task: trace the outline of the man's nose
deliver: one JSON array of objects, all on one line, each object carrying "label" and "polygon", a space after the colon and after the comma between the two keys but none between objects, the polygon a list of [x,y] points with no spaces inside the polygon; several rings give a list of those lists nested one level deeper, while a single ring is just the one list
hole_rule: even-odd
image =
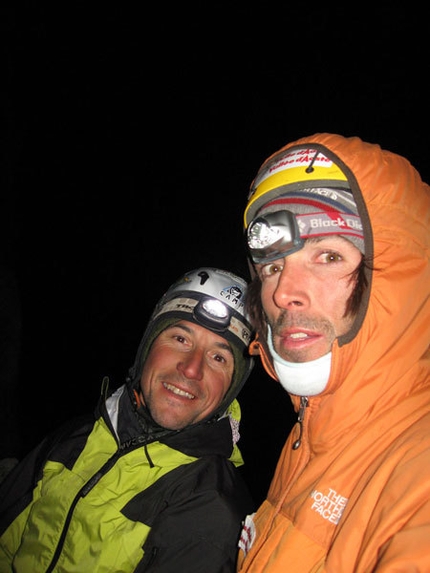
[{"label": "man's nose", "polygon": [[287,309],[293,307],[308,307],[310,299],[310,283],[311,277],[309,272],[299,260],[295,260],[294,254],[284,258],[283,265],[276,288],[273,294],[273,298],[275,303],[278,307]]},{"label": "man's nose", "polygon": [[177,368],[186,378],[200,380],[203,376],[204,354],[203,349],[195,348],[182,357],[182,360],[178,363]]}]

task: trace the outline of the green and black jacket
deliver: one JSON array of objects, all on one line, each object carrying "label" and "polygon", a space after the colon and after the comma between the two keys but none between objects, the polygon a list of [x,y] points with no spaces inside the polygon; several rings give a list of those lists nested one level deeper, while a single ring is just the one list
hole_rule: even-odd
[{"label": "green and black jacket", "polygon": [[240,409],[236,399],[229,407],[230,416],[189,427],[181,431],[166,431],[140,412],[129,388],[124,384],[107,399],[102,398],[94,415],[69,422],[45,440],[16,466],[0,486],[0,572],[32,573],[63,572],[71,573],[138,572],[212,573],[231,572],[235,570],[238,540],[244,516],[254,510],[253,502],[237,469],[244,461],[234,441],[232,427],[239,423]]}]

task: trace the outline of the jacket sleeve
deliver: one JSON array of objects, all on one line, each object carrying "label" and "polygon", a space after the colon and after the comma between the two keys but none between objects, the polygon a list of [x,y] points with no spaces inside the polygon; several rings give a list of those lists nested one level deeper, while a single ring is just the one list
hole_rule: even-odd
[{"label": "jacket sleeve", "polygon": [[[238,541],[245,515],[253,511],[254,506],[247,488],[238,471],[230,462],[221,457],[214,457],[207,459],[202,459],[187,465],[179,467],[168,475],[169,484],[162,493],[163,499],[161,510],[154,517],[149,534],[144,546],[144,557],[135,573],[177,573],[182,570],[191,573],[233,573],[236,569],[236,562],[238,550]],[[161,478],[151,494],[160,499]],[[149,500],[146,491],[146,503]]]},{"label": "jacket sleeve", "polygon": [[[40,468],[40,461],[47,443],[45,439],[41,444],[34,449],[9,472],[0,485],[0,562],[3,566],[2,571],[12,571],[12,558],[19,547],[33,501],[33,492],[38,480],[38,476]],[[7,540],[3,533],[10,528],[10,533]]]},{"label": "jacket sleeve", "polygon": [[41,458],[43,458],[45,449],[49,446],[46,439],[35,448],[11,470],[0,484],[0,537],[7,528],[21,513],[32,501],[34,487],[36,486],[42,466]]},{"label": "jacket sleeve", "polygon": [[34,489],[42,477],[44,465],[55,447],[70,434],[78,429],[83,433],[88,424],[89,428],[93,422],[93,416],[85,415],[68,421],[47,436],[16,465],[0,484],[0,537],[9,526],[32,502]]}]

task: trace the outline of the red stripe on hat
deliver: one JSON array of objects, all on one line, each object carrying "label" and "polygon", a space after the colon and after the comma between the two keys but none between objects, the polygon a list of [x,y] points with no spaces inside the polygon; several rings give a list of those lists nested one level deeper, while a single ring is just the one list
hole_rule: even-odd
[{"label": "red stripe on hat", "polygon": [[302,198],[294,198],[282,198],[276,199],[264,205],[262,211],[266,210],[269,207],[277,205],[299,204],[305,205],[311,207],[319,208],[319,211],[328,212],[333,212],[333,206],[325,203],[310,199]]}]

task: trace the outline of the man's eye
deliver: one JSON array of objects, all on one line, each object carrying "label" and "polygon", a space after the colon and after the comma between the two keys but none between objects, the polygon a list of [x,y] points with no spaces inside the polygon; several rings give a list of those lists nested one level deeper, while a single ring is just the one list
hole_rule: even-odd
[{"label": "man's eye", "polygon": [[338,262],[343,260],[342,256],[339,253],[330,251],[331,252],[326,252],[321,255],[323,262],[327,263]]},{"label": "man's eye", "polygon": [[283,267],[279,264],[275,263],[270,263],[265,265],[261,266],[260,271],[260,277],[269,277],[281,272]]},{"label": "man's eye", "polygon": [[174,335],[173,338],[177,340],[179,342],[184,343],[185,341],[185,337],[181,335]]}]

